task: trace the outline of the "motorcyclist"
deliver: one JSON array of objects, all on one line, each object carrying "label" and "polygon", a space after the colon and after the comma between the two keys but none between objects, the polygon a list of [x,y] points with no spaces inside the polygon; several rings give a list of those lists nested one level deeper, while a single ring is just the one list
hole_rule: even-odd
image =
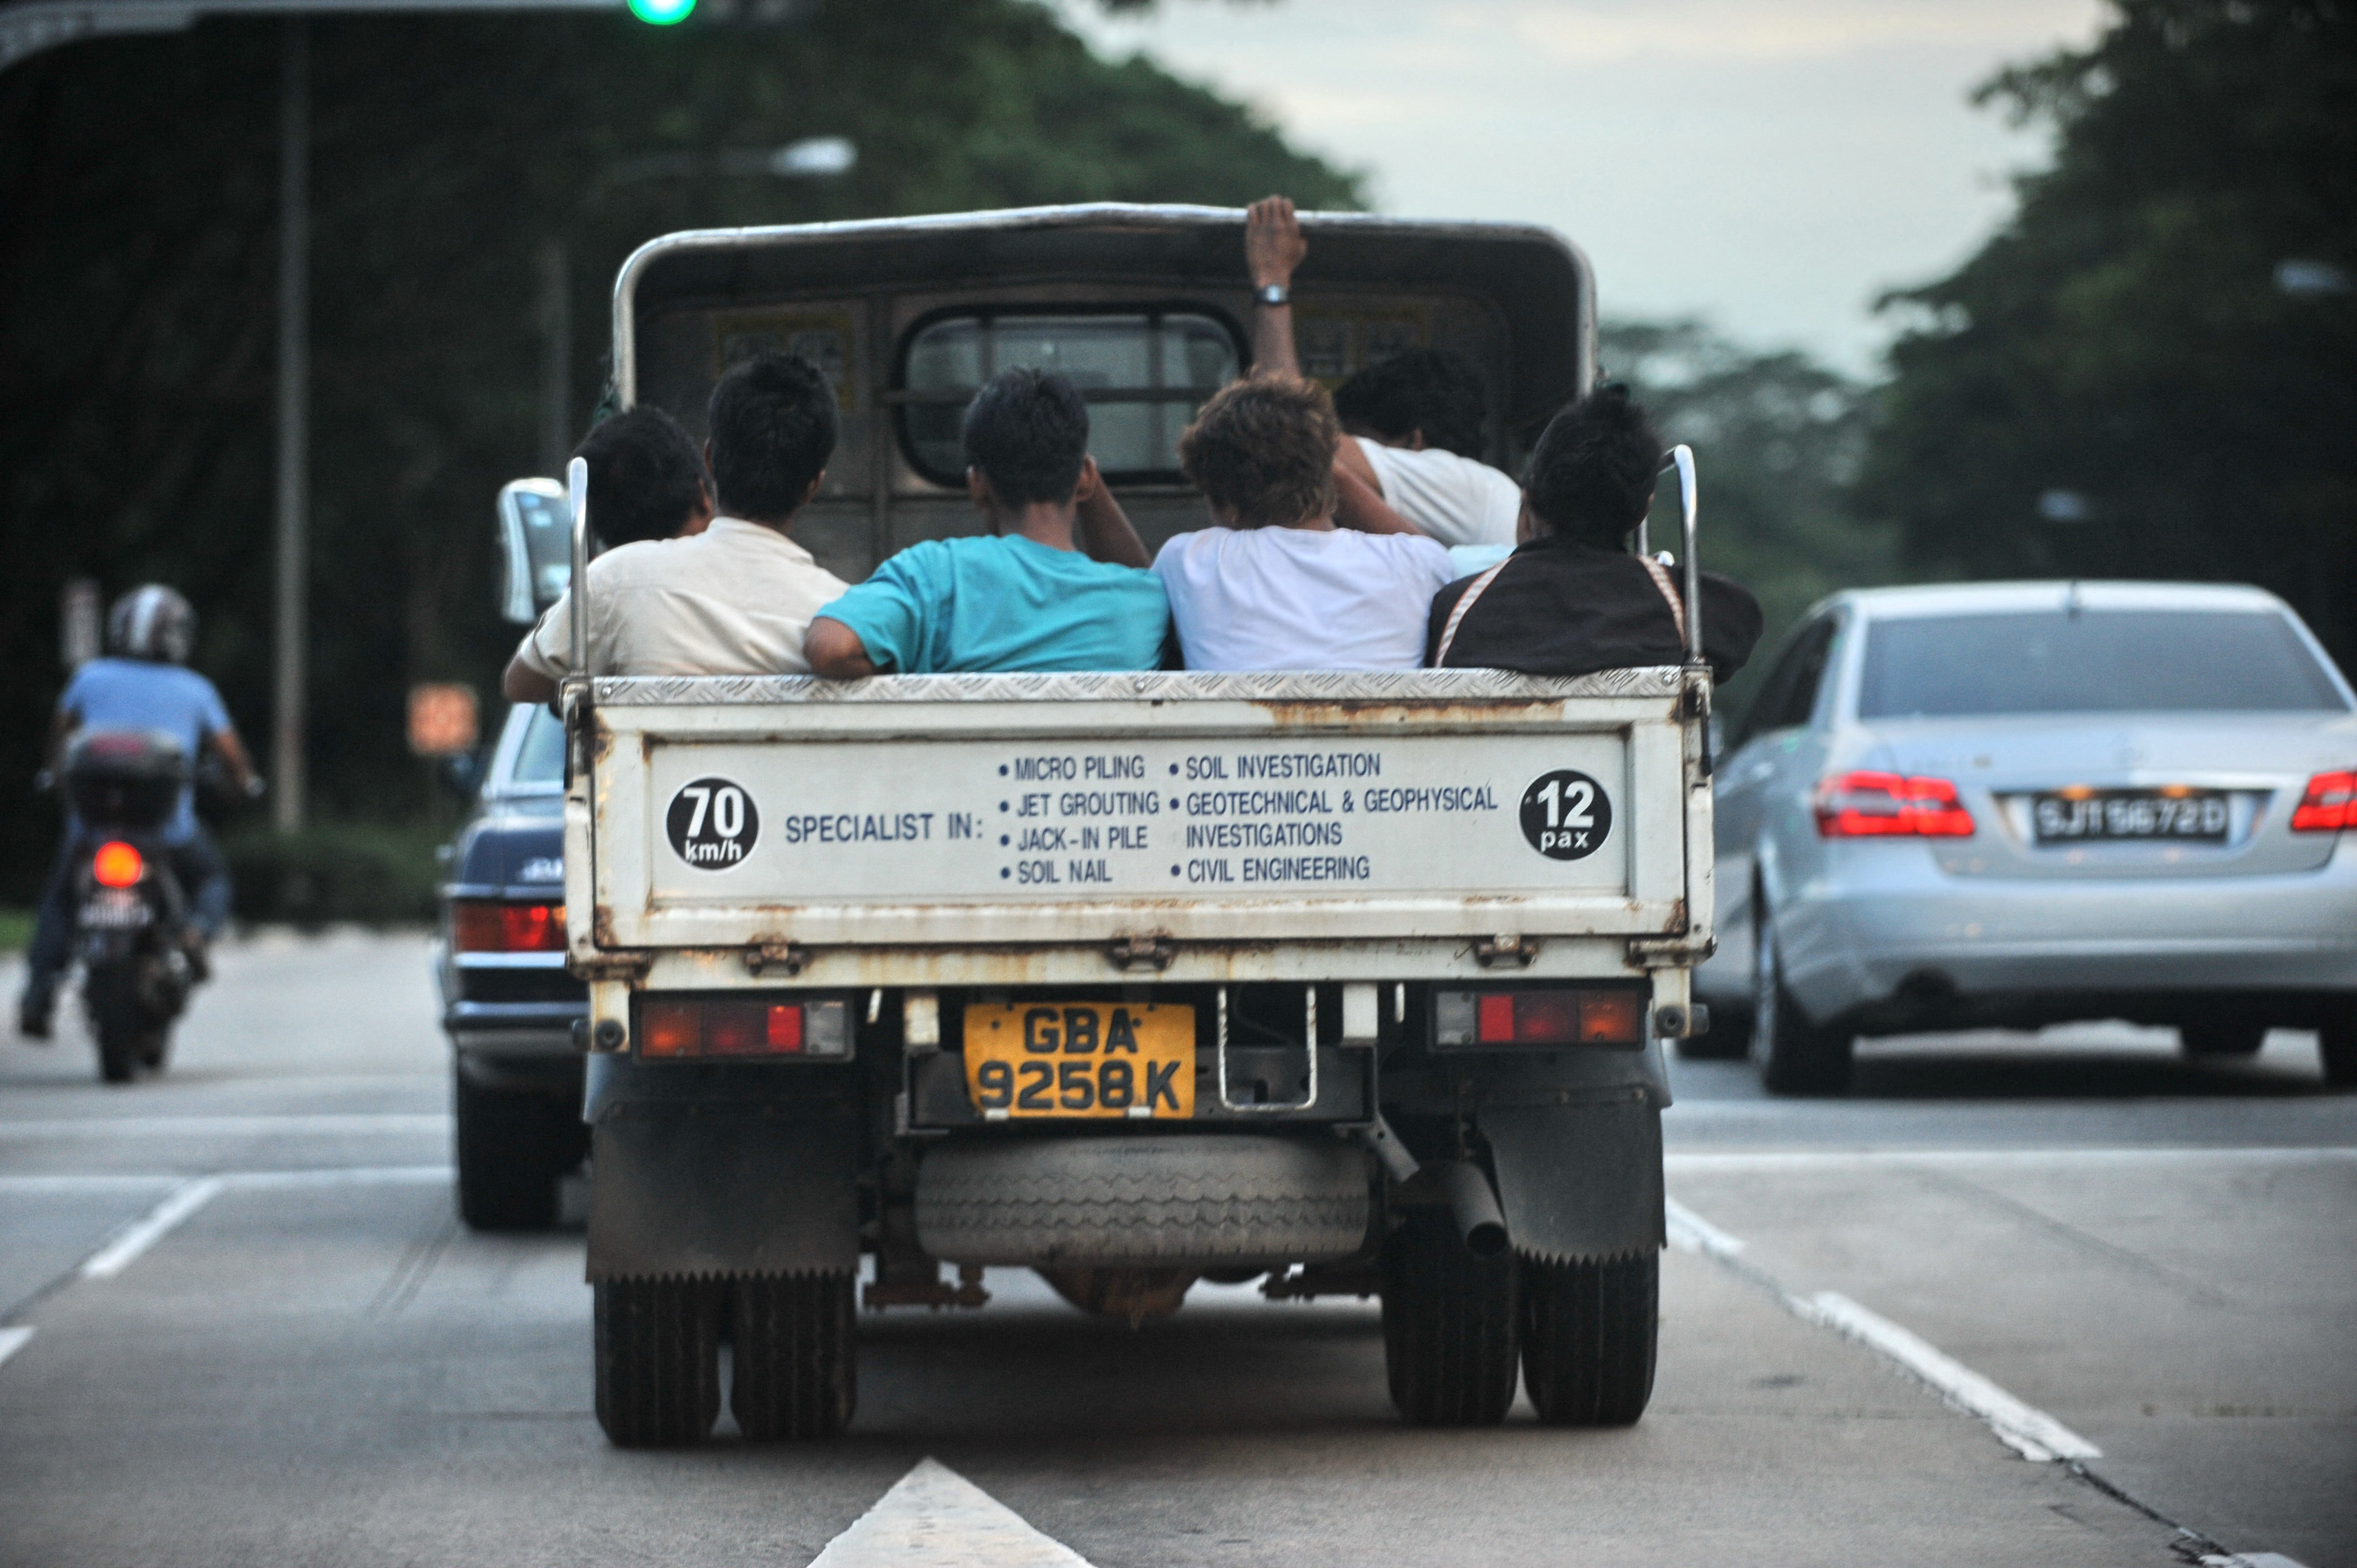
[{"label": "motorcyclist", "polygon": [[[150,584],[126,593],[110,608],[106,636],[112,656],[90,660],[76,671],[57,707],[47,763],[54,776],[72,738],[81,731],[132,729],[167,732],[179,739],[192,764],[216,758],[231,788],[250,796],[261,784],[216,689],[207,678],[183,667],[193,650],[197,617],[186,599],[168,586]],[[70,811],[63,841],[44,892],[27,957],[27,977],[17,1012],[20,1033],[32,1039],[48,1039],[56,990],[70,961],[74,924],[73,874],[84,838],[83,827]],[[168,853],[175,875],[189,897],[190,955],[200,975],[205,971],[204,946],[227,922],[232,892],[225,861],[195,816],[193,779],[157,838]]]}]

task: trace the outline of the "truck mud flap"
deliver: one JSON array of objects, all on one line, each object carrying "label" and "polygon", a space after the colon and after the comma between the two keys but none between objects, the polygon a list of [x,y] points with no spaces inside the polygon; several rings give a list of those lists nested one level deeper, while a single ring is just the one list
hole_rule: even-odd
[{"label": "truck mud flap", "polygon": [[1631,1101],[1604,1104],[1483,1108],[1478,1124],[1491,1145],[1509,1238],[1516,1252],[1547,1262],[1592,1262],[1659,1249],[1666,1241],[1659,1110],[1648,1102]]},{"label": "truck mud flap", "polygon": [[856,1129],[846,1122],[708,1115],[613,1117],[594,1129],[587,1277],[592,1283],[637,1278],[855,1272],[859,1263]]}]

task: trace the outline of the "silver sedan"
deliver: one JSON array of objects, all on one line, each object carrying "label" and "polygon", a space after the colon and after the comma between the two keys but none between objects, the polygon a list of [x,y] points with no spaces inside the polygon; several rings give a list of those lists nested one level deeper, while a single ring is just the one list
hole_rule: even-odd
[{"label": "silver sedan", "polygon": [[1847,592],[1818,605],[1780,648],[1719,767],[1716,789],[1719,950],[1696,983],[1723,1021],[1693,1047],[1727,1055],[1748,1046],[1771,1091],[1830,1093],[1846,1086],[1857,1036],[2113,1018],[2177,1027],[2189,1054],[2252,1054],[2272,1026],[2319,1029],[2329,1079],[2357,1083],[2357,706],[2333,662],[2287,605],[2254,587],[2093,582],[1953,585]]}]

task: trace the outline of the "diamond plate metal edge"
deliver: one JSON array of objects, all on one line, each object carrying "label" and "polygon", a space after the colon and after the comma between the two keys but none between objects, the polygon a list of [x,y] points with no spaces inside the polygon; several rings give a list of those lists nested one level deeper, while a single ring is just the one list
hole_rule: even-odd
[{"label": "diamond plate metal edge", "polygon": [[969,703],[977,702],[1231,701],[1273,702],[1531,700],[1673,694],[1679,689],[1684,672],[1674,665],[1607,671],[1576,677],[1547,677],[1483,670],[1348,672],[1224,673],[1191,672],[992,673],[878,677],[841,682],[806,676],[608,677],[592,682],[597,703],[619,706],[734,704]]}]

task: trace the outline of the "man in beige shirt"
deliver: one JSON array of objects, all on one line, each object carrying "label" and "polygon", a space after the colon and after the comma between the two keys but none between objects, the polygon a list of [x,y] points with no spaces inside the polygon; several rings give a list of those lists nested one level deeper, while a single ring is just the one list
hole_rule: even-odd
[{"label": "man in beige shirt", "polygon": [[[722,378],[710,399],[705,454],[715,482],[719,515],[698,535],[629,543],[600,555],[590,566],[589,672],[603,675],[690,675],[809,673],[802,646],[810,620],[847,588],[788,536],[790,522],[817,493],[837,436],[836,398],[819,370],[800,357],[771,352],[734,369]],[[548,702],[570,666],[572,604],[569,593],[546,613],[519,647],[503,677],[503,694],[517,702]]]}]

